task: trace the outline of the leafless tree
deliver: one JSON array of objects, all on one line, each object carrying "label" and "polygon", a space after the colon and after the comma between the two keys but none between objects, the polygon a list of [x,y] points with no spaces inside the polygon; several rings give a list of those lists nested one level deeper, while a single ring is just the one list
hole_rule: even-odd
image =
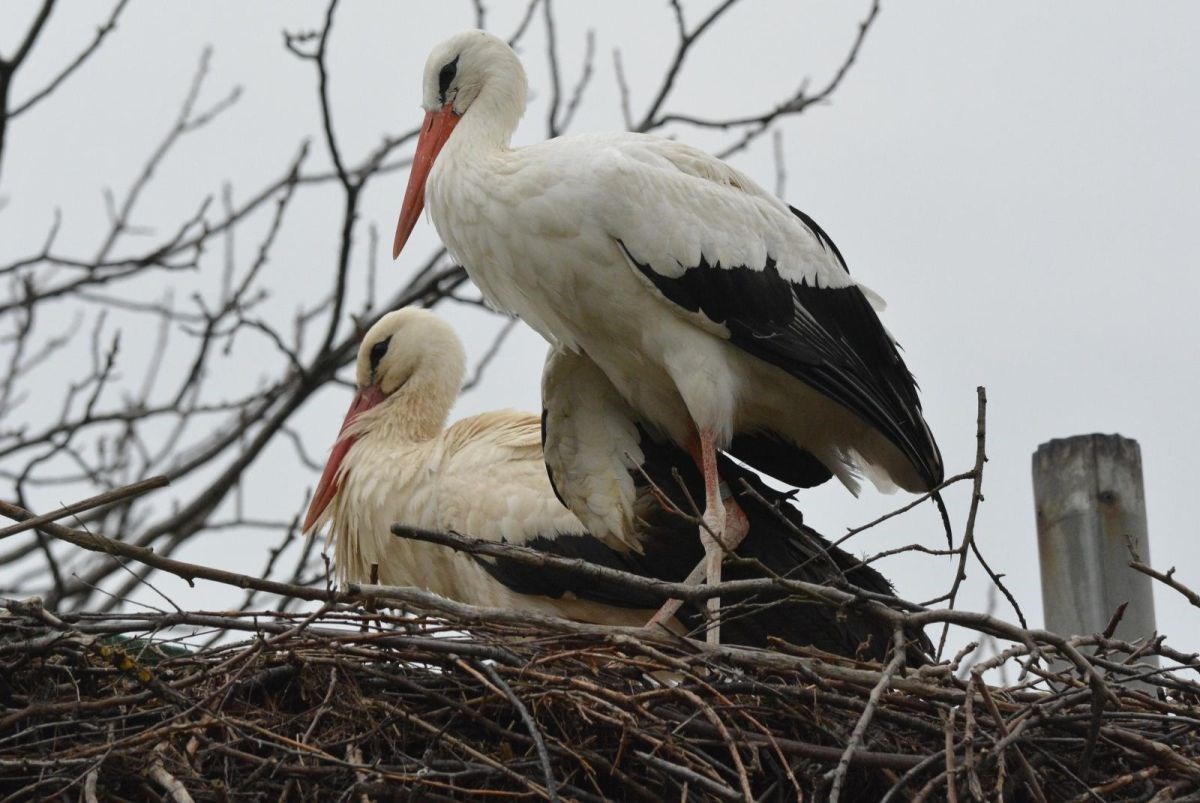
[{"label": "leafless tree", "polygon": [[[304,545],[296,527],[308,490],[300,486],[273,494],[268,517],[248,514],[243,490],[259,471],[269,477],[271,460],[288,452],[315,473],[329,434],[312,435],[295,426],[296,414],[323,386],[345,384],[361,331],[383,312],[408,304],[479,303],[462,268],[437,249],[398,291],[378,292],[379,232],[360,212],[364,192],[382,176],[406,170],[417,130],[395,131],[364,152],[351,152],[342,144],[331,101],[336,64],[327,45],[338,36],[339,3],[332,0],[312,31],[286,31],[281,46],[311,68],[312,96],[321,124],[311,140],[298,135],[284,166],[272,179],[235,201],[232,175],[166,231],[146,232],[137,225],[149,192],[181,144],[201,130],[219,130],[227,110],[247,102],[240,87],[212,89],[209,48],[202,53],[173,120],[124,192],[104,191],[109,218],[95,250],[78,254],[59,246],[62,215],[56,216],[37,252],[0,254],[0,495],[21,507],[46,511],[46,498],[73,500],[102,494],[158,474],[169,478],[171,487],[119,498],[75,514],[71,524],[169,556],[205,535],[265,531],[278,538],[260,573],[300,584],[323,584],[327,568],[312,545]],[[702,10],[674,0],[659,9],[676,26],[673,54],[660,75],[627,75],[620,47],[611,47],[611,66],[597,55],[603,47],[591,30],[582,43],[561,41],[553,0],[527,0],[514,30],[499,32],[517,47],[541,25],[545,46],[546,136],[570,132],[598,71],[612,69],[620,87],[620,107],[607,110],[617,127],[684,135],[699,129],[724,132],[723,157],[745,150],[780,122],[830,98],[850,70],[879,11],[878,2],[867,5],[857,30],[848,31],[844,59],[832,65],[791,64],[797,89],[753,115],[721,116],[721,109],[676,109],[673,94],[703,39],[718,37],[738,0]],[[7,595],[41,594],[52,609],[113,609],[152,579],[153,569],[73,549],[33,527],[0,535],[0,584]],[[13,51],[0,59],[0,215],[21,215],[21,198],[4,196],[4,163],[21,158],[4,135],[38,113],[39,104],[73,79],[100,49],[137,46],[119,35],[129,0],[112,4],[87,46],[68,59],[43,87],[16,82],[30,54],[54,41],[55,0],[43,0]],[[326,277],[297,311],[287,311],[262,271],[292,219],[296,200],[307,195],[328,200],[327,224],[336,235],[336,249],[315,259],[311,271]],[[215,384],[235,350],[249,346],[274,356]],[[204,292],[178,299],[163,278],[198,274],[209,277]],[[463,25],[487,25],[493,14],[478,0],[464,14]],[[150,358],[126,356],[131,340],[150,347]],[[582,55],[579,64],[562,63],[568,45]],[[810,68],[823,77],[813,90],[803,76]],[[83,175],[73,193],[98,191]],[[429,47],[414,30],[412,48]],[[248,254],[236,245],[254,241]]]},{"label": "leafless tree", "polygon": [[[330,432],[308,433],[299,421],[303,408],[327,387],[346,393],[360,333],[382,313],[402,305],[482,304],[461,267],[435,249],[399,289],[378,275],[380,236],[362,210],[366,191],[407,170],[417,131],[396,131],[361,152],[346,148],[334,110],[339,0],[331,0],[311,31],[285,31],[281,46],[308,69],[318,129],[279,146],[285,155],[275,176],[244,193],[236,176],[222,176],[172,225],[151,230],[139,224],[183,143],[220,131],[230,109],[249,102],[239,87],[211,87],[214,52],[205,49],[165,131],[120,194],[83,175],[71,193],[103,192],[109,217],[95,246],[80,252],[62,246],[59,230],[76,222],[57,214],[32,254],[0,244],[0,598],[0,612],[7,678],[55,670],[57,702],[19,693],[0,675],[5,722],[22,730],[3,744],[0,768],[39,779],[15,794],[82,789],[85,800],[110,786],[119,758],[176,799],[187,799],[193,764],[171,745],[188,716],[199,755],[220,754],[261,787],[319,777],[329,788],[388,794],[387,781],[413,771],[431,785],[467,771],[500,789],[592,799],[577,779],[620,764],[719,799],[764,799],[777,782],[835,800],[851,791],[865,768],[886,775],[888,798],[983,795],[981,782],[1042,801],[1065,789],[1082,801],[1156,782],[1163,800],[1196,791],[1200,768],[1194,747],[1197,658],[1153,636],[1133,644],[1113,637],[1123,606],[1102,633],[1068,637],[1029,627],[975,540],[986,458],[986,394],[979,388],[975,464],[944,482],[972,488],[960,535],[944,548],[911,543],[862,559],[868,563],[908,550],[951,559],[944,594],[917,601],[766,576],[710,588],[668,583],[457,535],[396,528],[395,535],[597,577],[620,588],[696,601],[736,590],[784,590],[814,602],[863,611],[894,627],[892,659],[878,669],[787,649],[754,651],[551,619],[527,612],[479,609],[413,589],[366,584],[332,590],[325,558],[297,532],[308,488],[272,486],[272,470],[289,457],[315,475]],[[687,137],[702,132],[713,151],[728,158],[760,142],[774,145],[777,193],[787,186],[778,123],[831,98],[849,73],[880,10],[871,0],[834,65],[791,64],[796,88],[752,115],[678,108],[676,88],[699,58],[698,43],[721,36],[739,3],[669,0],[656,10],[676,32],[668,62],[655,76],[627,73],[622,50],[591,32],[571,43],[557,28],[554,0],[514,0],[516,25],[502,32],[517,48],[542,31],[544,54],[528,53],[547,137],[569,132],[595,99],[595,77],[611,69],[620,92],[607,113],[615,127]],[[22,198],[7,189],[5,166],[22,157],[10,135],[106,48],[136,46],[118,35],[130,0],[111,0],[91,39],[37,87],[18,80],[30,57],[54,42],[56,0],[42,0],[0,60],[0,224],[23,214]],[[286,301],[267,267],[297,220],[299,203],[321,203],[333,248],[314,256],[303,302]],[[281,670],[292,672],[304,650],[318,704],[297,718],[267,706],[255,723],[225,716],[224,701]],[[175,657],[199,670],[157,674],[148,639],[136,651],[110,647],[97,637],[168,635],[252,631],[254,639]],[[165,593],[163,610],[122,612],[132,595],[147,600],[168,577],[230,588],[229,612],[182,610]],[[260,567],[215,568],[181,558],[187,545],[263,532],[274,540]],[[976,638],[944,662],[908,671],[901,666],[906,627],[941,626],[939,657],[951,626]],[[954,609],[969,565],[982,567],[1020,620]],[[416,729],[372,729],[347,741],[342,723],[396,716],[398,699]],[[339,672],[392,694],[330,705]],[[634,696],[628,683],[656,669],[684,678],[680,685]],[[1200,607],[1200,596],[1180,578],[1142,563],[1131,564]],[[477,387],[513,325],[504,321],[467,381]],[[470,631],[471,639],[395,638],[372,628],[389,630]],[[481,0],[464,8],[463,24],[487,27],[498,14]],[[839,538],[838,545],[930,499],[928,494]],[[186,297],[172,290],[177,278],[199,276],[201,291]],[[227,369],[245,348],[261,355],[251,371]],[[990,690],[983,676],[1008,667],[1017,679]],[[623,788],[657,800],[636,778],[613,774]],[[269,665],[265,644],[288,653],[286,665]],[[384,601],[411,612],[408,619],[375,610]],[[434,746],[460,763],[433,768]],[[521,715],[501,727],[496,704]],[[535,757],[509,761],[515,745]],[[52,647],[63,661],[40,662]],[[274,488],[264,502],[251,489]],[[622,692],[596,694],[602,682]]]}]

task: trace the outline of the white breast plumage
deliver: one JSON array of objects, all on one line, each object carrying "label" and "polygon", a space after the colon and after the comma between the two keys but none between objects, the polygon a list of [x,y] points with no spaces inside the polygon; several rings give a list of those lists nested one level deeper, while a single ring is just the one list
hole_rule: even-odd
[{"label": "white breast plumage", "polygon": [[833,240],[807,214],[783,204],[731,166],[685,145],[642,134],[582,135],[512,150],[508,143],[524,109],[526,79],[519,60],[505,42],[478,31],[453,36],[434,49],[426,65],[424,100],[426,115],[394,241],[394,255],[401,251],[427,197],[436,228],[492,303],[519,315],[551,342],[591,359],[637,416],[694,455],[706,483],[704,540],[711,532],[709,581],[720,575],[719,545],[737,517],[728,518],[717,490],[717,452],[723,450],[793,485],[811,486],[836,476],[854,491],[862,474],[882,489],[930,490],[944,478],[940,452],[923,418],[914,380],[864,291],[857,286]]}]

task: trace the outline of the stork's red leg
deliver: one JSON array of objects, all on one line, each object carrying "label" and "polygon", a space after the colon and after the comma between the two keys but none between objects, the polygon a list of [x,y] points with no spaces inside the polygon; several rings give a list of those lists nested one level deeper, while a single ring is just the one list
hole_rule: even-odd
[{"label": "stork's red leg", "polygon": [[[648,622],[645,627],[653,628],[657,625],[665,625],[677,612],[684,602],[678,599],[668,599]],[[706,561],[702,560],[682,582],[688,585],[698,585],[705,577]]]},{"label": "stork's red leg", "polygon": [[[723,502],[720,491],[720,480],[717,470],[715,442],[711,432],[700,430],[698,448],[693,450],[693,456],[701,470],[705,481],[705,509],[700,530],[700,538],[705,550],[705,558],[683,582],[695,585],[703,576],[710,585],[720,582],[722,562],[726,551],[735,549],[746,535],[748,528],[746,516],[734,500],[729,500],[728,506]],[[712,644],[719,644],[719,598],[713,597],[706,602],[713,622],[707,632],[707,641]],[[648,627],[665,622],[675,615],[682,603],[680,600],[668,600],[649,622]]]},{"label": "stork's red leg", "polygon": [[[706,504],[700,531],[700,538],[705,550],[706,582],[711,586],[718,584],[721,578],[721,568],[725,552],[723,547],[725,531],[725,507],[720,495],[720,479],[718,474],[714,440],[711,432],[701,429],[700,436],[699,460],[705,483]],[[709,644],[719,644],[719,597],[711,597],[706,601],[711,620],[706,639]]]}]

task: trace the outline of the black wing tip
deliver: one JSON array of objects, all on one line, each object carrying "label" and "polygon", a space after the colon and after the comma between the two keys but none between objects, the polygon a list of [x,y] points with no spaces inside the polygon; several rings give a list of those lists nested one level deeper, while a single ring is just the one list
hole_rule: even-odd
[{"label": "black wing tip", "polygon": [[[752,557],[782,576],[893,597],[896,591],[887,577],[855,556],[833,545],[828,539],[804,523],[802,512],[789,502],[788,495],[765,484],[758,476],[728,459],[722,458],[721,475],[734,489],[750,523],[750,534],[737,552],[744,557]],[[770,611],[772,600],[763,598],[763,611],[745,616],[740,628],[729,633],[753,646],[767,646],[772,639],[810,646],[830,653],[884,662],[893,647],[890,624],[853,605],[841,608],[809,603],[785,603]],[[906,664],[917,667],[930,662],[934,647],[922,629],[910,628],[907,632]],[[737,568],[729,567],[730,580],[738,574]]]},{"label": "black wing tip", "polygon": [[[620,608],[655,608],[661,603],[657,596],[637,593],[624,588],[611,588],[601,580],[583,574],[555,568],[535,567],[504,557],[476,557],[476,562],[495,580],[513,592],[558,599],[570,594],[580,599]],[[526,540],[524,546],[552,556],[585,561],[593,565],[645,576],[650,576],[636,560],[614,549],[585,531],[540,534]]]},{"label": "black wing tip", "polygon": [[772,431],[740,432],[735,434],[727,452],[738,460],[751,466],[757,470],[795,488],[810,488],[819,486],[832,478],[832,472],[819,460],[809,452],[793,445]]},{"label": "black wing tip", "polygon": [[549,462],[545,457],[546,453],[545,449],[547,441],[548,433],[547,427],[549,411],[544,405],[541,414],[540,444],[543,457],[543,462],[551,488],[557,500],[566,508],[570,507],[564,498],[555,480],[553,471]]},{"label": "black wing tip", "polygon": [[926,449],[910,454],[910,459],[919,472],[926,486],[925,490],[932,493],[945,482],[945,470],[937,444],[930,438],[924,445]]},{"label": "black wing tip", "polygon": [[933,492],[945,482],[945,468],[942,455],[936,440],[923,416],[918,400],[912,410],[913,433],[910,439],[910,448],[905,450],[914,466],[920,473],[926,485],[926,491]]},{"label": "black wing tip", "polygon": [[790,211],[803,222],[806,227],[810,230],[823,247],[832,252],[846,273],[850,273],[848,266],[840,250],[825,230],[808,214],[794,206],[789,205]]},{"label": "black wing tip", "polygon": [[[899,345],[887,338],[890,342],[895,361],[906,382],[898,387],[895,382],[891,383],[896,401],[906,408],[915,430],[904,434],[899,440],[884,427],[883,433],[906,453],[915,468],[919,471],[930,490],[944,482],[944,469],[939,449],[924,419],[918,395],[918,385],[899,353]],[[848,265],[836,244],[824,229],[808,214],[794,206],[788,208],[809,229],[822,245],[834,254],[849,275]],[[856,286],[852,285],[853,293],[861,312],[863,308],[872,310],[870,316],[878,320],[865,294]],[[897,440],[909,441],[903,443]]]},{"label": "black wing tip", "polygon": [[[945,478],[940,453],[922,413],[916,382],[864,293],[855,284],[834,288],[791,282],[780,275],[771,256],[762,268],[711,263],[702,255],[697,265],[685,266],[682,276],[670,277],[657,273],[651,265],[639,261],[622,240],[616,239],[626,258],[672,304],[728,327],[730,343],[754,357],[779,367],[869,424],[900,450],[929,490]],[[792,485],[811,487],[828,479],[817,467],[782,465],[769,444],[743,442],[730,450],[741,459],[743,451],[773,462],[771,469],[749,458],[746,462]],[[833,240],[813,218],[795,207],[788,208],[845,270],[846,262]],[[780,472],[796,475],[785,479]]]}]

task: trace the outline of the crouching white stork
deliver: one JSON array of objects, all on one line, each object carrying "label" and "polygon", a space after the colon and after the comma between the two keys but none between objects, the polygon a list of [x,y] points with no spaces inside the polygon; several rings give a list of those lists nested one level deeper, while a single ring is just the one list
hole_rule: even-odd
[{"label": "crouching white stork", "polygon": [[427,310],[412,308],[386,314],[364,336],[356,361],[356,392],[309,507],[302,530],[314,533],[328,521],[337,576],[345,582],[371,582],[372,566],[377,566],[379,583],[424,588],[445,597],[477,605],[530,610],[600,624],[644,625],[656,604],[650,600],[642,611],[632,606],[606,606],[550,593],[516,593],[490,574],[485,563],[441,546],[397,537],[389,530],[394,523],[524,545],[532,539],[587,534],[577,518],[554,497],[543,463],[538,418],[506,409],[468,417],[446,428],[447,415],[460,390],[466,365],[462,345],[450,327]]},{"label": "crouching white stork", "polygon": [[[422,587],[469,604],[532,610],[600,624],[645,625],[659,598],[608,587],[573,573],[531,569],[513,561],[473,558],[440,546],[399,538],[389,532],[394,522],[526,546],[649,577],[681,581],[703,554],[692,524],[662,508],[658,493],[686,509],[686,493],[703,492],[703,480],[686,453],[639,430],[613,389],[591,364],[569,356],[551,361],[547,376],[555,385],[544,415],[548,444],[560,458],[569,451],[597,471],[594,478],[555,469],[555,483],[565,496],[590,500],[599,536],[589,531],[555,496],[543,458],[537,416],[505,410],[472,416],[445,428],[445,420],[463,379],[464,351],[450,327],[427,310],[405,309],[385,315],[363,338],[357,361],[357,391],[310,506],[303,528],[307,533],[329,524],[337,575],[345,582],[369,582],[374,564],[381,583]],[[804,526],[798,511],[744,469],[724,460],[721,473],[731,487],[745,476],[763,496],[742,502],[751,523],[738,555],[759,561],[776,574],[809,581],[847,583],[884,595],[892,592],[887,581]],[[889,626],[855,613],[767,595],[734,599],[740,606],[724,627],[728,642],[758,646],[775,638],[840,654],[861,653],[881,660],[889,642]],[[667,625],[690,632],[705,625],[701,610],[685,605]],[[730,571],[737,578],[756,576],[752,569],[736,566]],[[604,425],[613,429],[598,441],[593,435]],[[620,487],[603,485],[605,477],[618,478]],[[686,489],[678,487],[676,471],[685,479]],[[591,402],[586,408],[575,403],[583,396]]]},{"label": "crouching white stork", "polygon": [[493,306],[519,315],[553,344],[593,362],[646,425],[692,455],[704,478],[704,540],[710,583],[719,580],[721,543],[731,548],[746,529],[735,509],[727,519],[718,483],[717,452],[722,450],[790,484],[807,488],[836,476],[853,491],[861,474],[883,490],[928,491],[944,478],[940,453],[922,414],[914,380],[833,242],[811,218],[781,202],[734,168],[695,148],[654,136],[628,133],[563,137],[515,150],[508,143],[524,111],[527,83],[520,61],[505,42],[480,30],[454,36],[432,50],[422,82],[425,116],[393,245],[398,256],[426,202],[440,236]]}]

